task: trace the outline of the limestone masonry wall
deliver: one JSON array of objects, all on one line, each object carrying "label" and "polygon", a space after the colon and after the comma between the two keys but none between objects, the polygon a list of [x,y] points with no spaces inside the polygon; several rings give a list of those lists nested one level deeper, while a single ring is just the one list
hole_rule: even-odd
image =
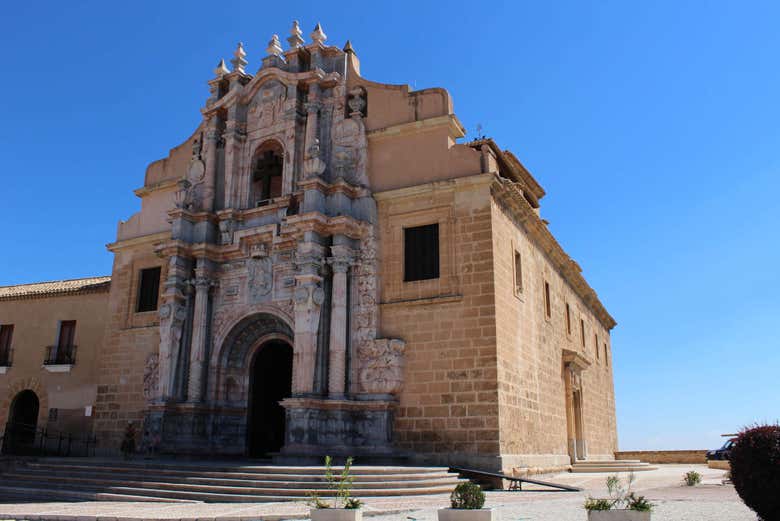
[{"label": "limestone masonry wall", "polygon": [[[120,441],[128,422],[134,421],[137,433],[141,431],[146,401],[144,394],[144,378],[150,356],[157,353],[159,346],[159,320],[157,311],[135,313],[140,269],[161,266],[162,262],[153,252],[153,242],[141,240],[140,244],[117,249],[114,260],[111,290],[103,348],[98,359],[97,386],[97,401],[95,409],[95,433],[101,453],[118,453]],[[166,277],[167,266],[162,266],[161,288]]]},{"label": "limestone masonry wall", "polygon": [[[567,447],[567,414],[562,352],[563,348],[578,352],[592,363],[582,374],[584,439],[588,442],[589,459],[611,459],[617,447],[614,395],[608,333],[553,267],[545,255],[520,224],[516,222],[506,209],[494,202],[491,207],[493,261],[495,269],[496,328],[498,368],[498,392],[500,416],[500,447],[504,471],[519,467],[544,468],[564,467],[570,463]],[[520,254],[522,288],[515,286],[515,251]],[[546,316],[544,282],[550,285],[551,317]],[[566,331],[566,303],[570,308],[571,334]],[[585,344],[583,348],[579,320],[585,323]]]},{"label": "limestone masonry wall", "polygon": [[[382,336],[398,336],[406,341],[405,383],[395,423],[396,442],[399,447],[442,464],[453,463],[495,467],[498,461],[498,416],[496,378],[495,338],[489,191],[485,175],[430,185],[423,189],[399,190],[391,198],[384,194],[378,194],[381,238],[381,277],[382,281],[381,330]],[[430,281],[403,282],[403,227],[439,223],[440,237],[441,277]]]}]

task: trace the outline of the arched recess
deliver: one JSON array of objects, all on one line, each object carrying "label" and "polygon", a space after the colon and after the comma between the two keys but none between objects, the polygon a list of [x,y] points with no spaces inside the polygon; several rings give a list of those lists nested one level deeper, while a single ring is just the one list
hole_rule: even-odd
[{"label": "arched recess", "polygon": [[279,197],[283,194],[284,180],[284,163],[285,153],[283,145],[275,139],[268,139],[260,144],[254,151],[251,162],[250,183],[250,193],[249,207],[265,206],[273,199]]},{"label": "arched recess", "polygon": [[4,432],[3,453],[10,454],[23,455],[31,451],[34,446],[38,424],[38,418],[41,404],[37,394],[30,389],[25,389],[16,394],[10,405],[7,424]]},{"label": "arched recess", "polygon": [[234,406],[245,407],[247,403],[250,379],[250,370],[255,353],[263,344],[273,341],[281,341],[293,346],[293,332],[289,324],[283,319],[270,313],[260,312],[245,317],[232,327],[222,343],[217,362],[215,398],[219,402]]}]

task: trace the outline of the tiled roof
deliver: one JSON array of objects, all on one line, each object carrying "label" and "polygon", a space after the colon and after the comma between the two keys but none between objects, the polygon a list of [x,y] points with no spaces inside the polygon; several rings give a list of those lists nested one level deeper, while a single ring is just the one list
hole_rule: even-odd
[{"label": "tiled roof", "polygon": [[108,290],[111,280],[111,276],[103,276],[57,281],[44,282],[7,286],[0,286],[0,300],[41,297],[52,295],[57,295],[70,294]]}]

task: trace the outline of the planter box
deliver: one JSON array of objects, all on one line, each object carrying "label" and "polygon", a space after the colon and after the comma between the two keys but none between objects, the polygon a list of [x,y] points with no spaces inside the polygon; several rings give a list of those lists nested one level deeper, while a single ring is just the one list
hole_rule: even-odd
[{"label": "planter box", "polygon": [[646,512],[621,509],[614,509],[616,510],[600,511],[588,511],[588,521],[651,521],[651,512]]},{"label": "planter box", "polygon": [[443,508],[438,510],[438,521],[494,521],[498,518],[494,513],[494,509],[461,509]]},{"label": "planter box", "polygon": [[321,509],[310,509],[310,517],[311,521],[362,521],[362,509],[325,508]]}]

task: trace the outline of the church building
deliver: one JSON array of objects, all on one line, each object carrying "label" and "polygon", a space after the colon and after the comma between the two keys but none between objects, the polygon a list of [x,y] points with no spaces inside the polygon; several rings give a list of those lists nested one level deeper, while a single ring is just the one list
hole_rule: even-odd
[{"label": "church building", "polygon": [[139,449],[160,454],[269,457],[280,463],[319,463],[325,454],[362,461],[455,464],[490,470],[561,470],[580,460],[613,460],[617,441],[610,333],[615,323],[581,273],[550,232],[540,212],[545,191],[514,155],[487,138],[466,142],[449,93],[440,87],[420,90],[365,80],[353,46],[331,46],[319,23],[306,41],[296,21],[284,46],[275,34],[253,68],[241,43],[229,64],[219,62],[204,93],[200,125],[164,158],[150,164],[137,194],[142,209],[118,226],[116,238],[107,247],[115,255],[111,277],[0,287],[0,424],[31,421],[94,434],[100,454],[116,454],[129,422],[137,426]]}]

